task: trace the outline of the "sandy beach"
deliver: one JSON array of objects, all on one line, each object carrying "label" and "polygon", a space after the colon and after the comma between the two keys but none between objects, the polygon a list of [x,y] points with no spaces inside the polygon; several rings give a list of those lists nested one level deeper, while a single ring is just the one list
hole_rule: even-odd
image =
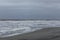
[{"label": "sandy beach", "polygon": [[39,30],[29,33],[24,33],[26,34],[12,36],[10,37],[0,38],[0,40],[60,40],[60,28],[58,27],[53,27],[51,28],[46,28]]}]

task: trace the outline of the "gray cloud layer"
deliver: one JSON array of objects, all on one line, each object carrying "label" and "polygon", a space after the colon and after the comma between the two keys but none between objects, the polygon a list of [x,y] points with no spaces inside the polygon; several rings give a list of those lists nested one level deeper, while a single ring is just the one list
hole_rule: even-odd
[{"label": "gray cloud layer", "polygon": [[38,19],[43,18],[41,19],[46,18],[54,18],[58,19],[59,18],[60,20],[60,0],[0,0],[0,18],[37,18],[35,19],[40,18]]}]

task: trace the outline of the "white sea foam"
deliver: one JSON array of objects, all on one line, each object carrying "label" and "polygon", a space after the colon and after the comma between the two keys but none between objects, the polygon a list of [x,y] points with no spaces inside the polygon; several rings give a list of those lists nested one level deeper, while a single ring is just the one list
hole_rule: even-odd
[{"label": "white sea foam", "polygon": [[60,21],[48,21],[40,20],[36,20],[34,21],[0,21],[0,37],[5,37],[12,36],[25,33],[32,32],[43,28],[52,27],[60,27]]}]

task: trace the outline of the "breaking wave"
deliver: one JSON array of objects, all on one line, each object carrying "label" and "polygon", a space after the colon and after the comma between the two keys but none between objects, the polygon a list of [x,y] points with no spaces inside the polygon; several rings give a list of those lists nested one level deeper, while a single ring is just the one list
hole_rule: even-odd
[{"label": "breaking wave", "polygon": [[52,27],[60,27],[60,21],[47,21],[41,20],[37,20],[35,21],[0,21],[0,37],[7,37],[16,35],[26,33],[35,31],[43,28]]}]

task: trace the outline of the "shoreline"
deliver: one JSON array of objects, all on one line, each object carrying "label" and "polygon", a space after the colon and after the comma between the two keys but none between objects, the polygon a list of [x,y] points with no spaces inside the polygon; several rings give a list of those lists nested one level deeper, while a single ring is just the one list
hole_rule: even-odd
[{"label": "shoreline", "polygon": [[25,40],[23,39],[30,40],[38,40],[36,39],[42,40],[49,39],[47,40],[58,38],[60,38],[60,27],[52,27],[50,28],[46,28],[39,30],[29,33],[24,33],[26,34],[12,36],[10,37],[0,38],[0,40]]}]

